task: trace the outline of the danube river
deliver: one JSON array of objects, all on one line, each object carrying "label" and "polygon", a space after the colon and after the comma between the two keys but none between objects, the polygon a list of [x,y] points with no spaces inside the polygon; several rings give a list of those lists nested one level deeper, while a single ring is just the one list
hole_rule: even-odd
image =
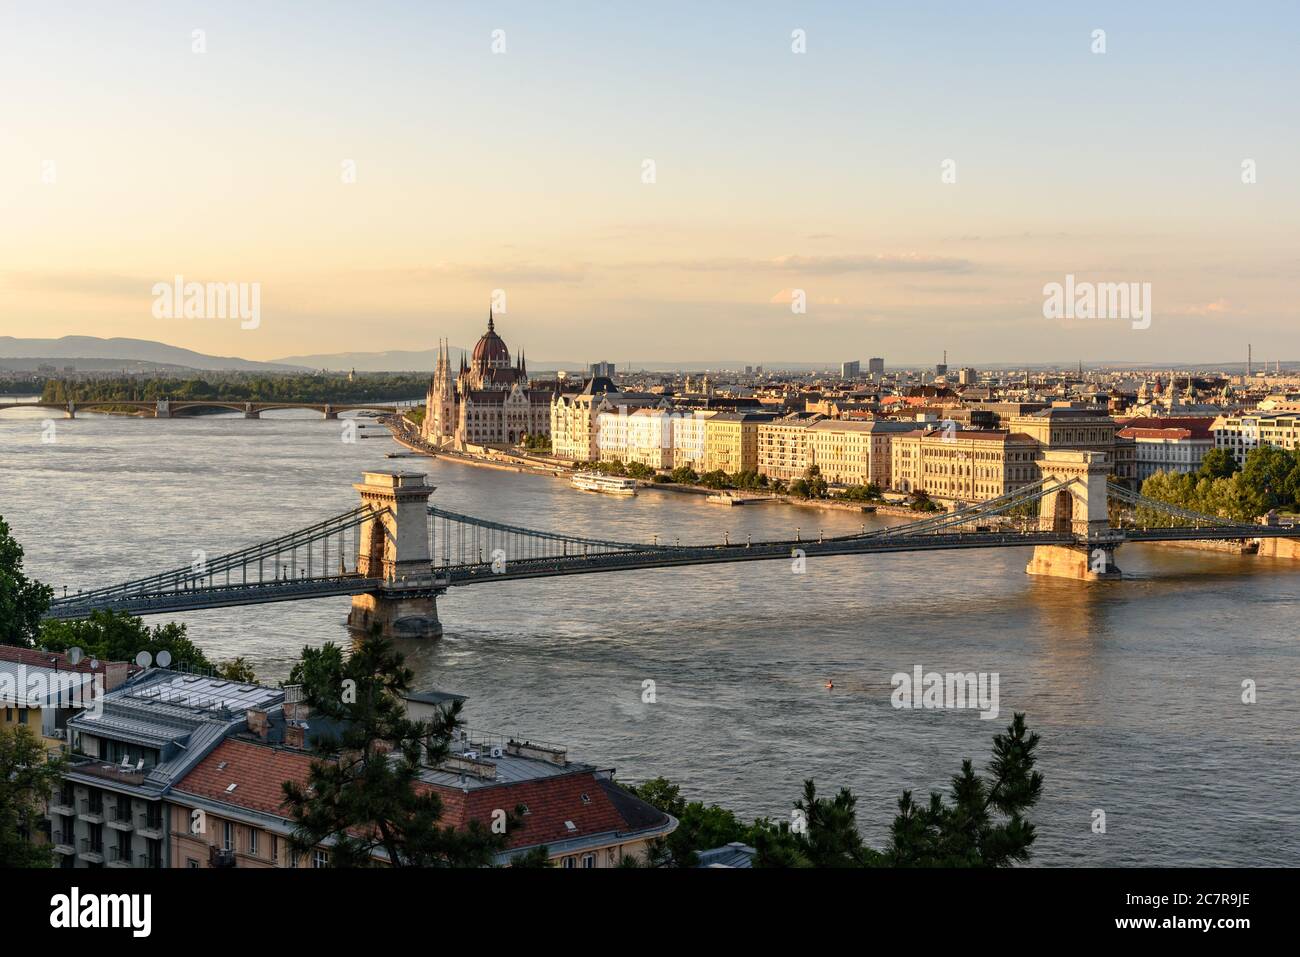
[{"label": "danube river", "polygon": [[[442,640],[403,646],[421,686],[465,694],[468,726],[566,745],[572,758],[616,769],[623,780],[667,775],[691,796],[723,804],[744,815],[786,818],[807,777],[826,794],[846,785],[857,794],[860,826],[871,844],[883,844],[901,790],[944,788],[967,756],[984,766],[992,736],[1020,709],[1042,738],[1040,767],[1046,779],[1033,862],[1044,865],[1285,865],[1300,859],[1300,746],[1299,564],[1151,546],[1127,546],[1118,553],[1127,581],[1092,585],[1027,577],[1028,549],[812,559],[801,576],[782,561],[486,585],[456,590],[441,600]],[[354,444],[341,441],[343,425],[294,412],[168,420],[83,416],[73,422],[15,410],[0,414],[0,511],[25,547],[29,573],[62,589],[111,584],[265,539],[351,508],[362,469],[426,469],[442,506],[515,524],[620,540],[740,540],[854,531],[861,518],[768,504],[729,509],[654,489],[629,500],[577,493],[559,480],[415,458],[386,459],[397,446],[371,421]],[[345,641],[346,598],[180,614],[194,640],[214,659],[245,656],[264,682],[282,680],[302,646]],[[891,707],[891,676],[920,666],[927,670],[997,673],[1001,716],[983,721],[974,710],[902,710]],[[1246,678],[1258,684],[1257,704],[1240,701]],[[1095,809],[1105,811],[1106,833],[1092,831]],[[645,681],[654,681],[655,702],[643,703]]]}]

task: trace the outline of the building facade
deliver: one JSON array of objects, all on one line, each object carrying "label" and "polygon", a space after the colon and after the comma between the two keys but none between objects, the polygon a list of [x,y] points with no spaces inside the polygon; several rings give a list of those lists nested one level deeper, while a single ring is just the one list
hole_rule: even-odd
[{"label": "building facade", "polygon": [[426,399],[426,412],[422,427],[423,438],[436,445],[460,449],[470,446],[514,445],[529,435],[550,435],[553,390],[531,388],[524,357],[513,364],[506,344],[496,332],[494,318],[490,310],[487,330],[477,343],[468,362],[462,355],[458,373],[453,377],[450,365],[450,348],[444,343],[440,344],[436,368]]},{"label": "building facade", "polygon": [[1036,462],[1040,445],[1030,436],[1002,431],[979,430],[951,432],[940,429],[894,435],[891,461],[892,487],[901,492],[925,491],[930,497],[956,503],[973,504],[991,499],[1038,480],[1040,475]]}]

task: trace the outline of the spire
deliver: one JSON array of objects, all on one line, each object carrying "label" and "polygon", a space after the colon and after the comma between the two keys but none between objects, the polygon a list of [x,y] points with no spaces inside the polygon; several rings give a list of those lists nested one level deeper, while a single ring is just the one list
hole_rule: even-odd
[{"label": "spire", "polygon": [[489,309],[488,333],[494,332],[494,320],[492,307],[490,304]]}]

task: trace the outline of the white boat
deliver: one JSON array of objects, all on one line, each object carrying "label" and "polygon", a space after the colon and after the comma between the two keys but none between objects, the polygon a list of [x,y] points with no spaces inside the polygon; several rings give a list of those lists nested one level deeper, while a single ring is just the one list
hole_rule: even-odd
[{"label": "white boat", "polygon": [[617,495],[636,495],[637,484],[635,479],[606,475],[594,472],[575,473],[571,480],[572,487],[582,490]]}]

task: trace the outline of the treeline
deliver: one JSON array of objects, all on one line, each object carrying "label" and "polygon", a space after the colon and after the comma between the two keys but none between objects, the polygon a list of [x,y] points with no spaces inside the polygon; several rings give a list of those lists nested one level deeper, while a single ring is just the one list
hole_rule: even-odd
[{"label": "treeline", "polygon": [[48,380],[43,377],[37,378],[26,377],[20,378],[8,378],[0,377],[0,395],[17,396],[23,396],[40,394]]},{"label": "treeline", "polygon": [[1295,512],[1300,500],[1300,450],[1290,451],[1265,445],[1248,453],[1244,467],[1240,467],[1227,449],[1214,449],[1207,453],[1196,473],[1157,473],[1143,483],[1141,492],[1144,496],[1194,511],[1236,520],[1253,522],[1271,510]]},{"label": "treeline", "polygon": [[123,377],[86,381],[69,382],[62,379],[46,380],[41,401],[57,403],[112,400],[155,401],[159,399],[284,402],[326,402],[391,401],[422,398],[427,391],[428,377],[414,373],[380,373],[358,374],[351,380],[344,374],[294,374],[272,375],[257,373],[186,378],[160,378],[140,379]]}]

